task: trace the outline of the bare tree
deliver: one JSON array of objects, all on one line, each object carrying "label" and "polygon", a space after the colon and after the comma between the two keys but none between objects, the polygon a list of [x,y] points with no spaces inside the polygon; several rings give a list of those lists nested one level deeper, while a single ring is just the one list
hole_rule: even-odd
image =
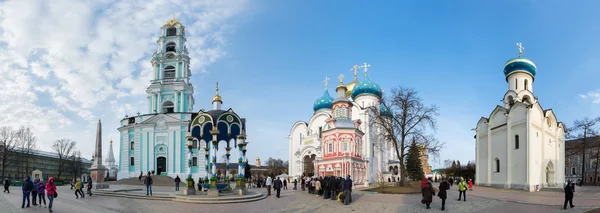
[{"label": "bare tree", "polygon": [[[600,151],[600,146],[598,146],[599,142],[595,141],[597,139],[598,133],[596,125],[600,122],[600,117],[594,118],[585,117],[580,120],[575,120],[573,127],[569,128],[567,137],[573,139],[577,139],[581,141],[581,143],[577,144],[574,150],[570,153],[571,155],[578,154],[576,155],[582,154],[582,163],[581,168],[582,180],[581,184],[585,184],[585,180],[584,176],[585,172],[586,152],[593,147],[589,146],[597,145],[597,151]],[[594,177],[598,176],[597,175],[598,169],[598,159],[596,162],[596,168]],[[596,160],[600,157],[596,153]],[[596,183],[596,178],[594,178],[594,183]]]},{"label": "bare tree", "polygon": [[19,170],[22,174],[20,175],[24,176],[28,174],[30,170],[30,161],[31,157],[29,157],[37,148],[37,139],[33,133],[30,128],[26,128],[22,126],[17,132],[18,145],[18,149],[22,160],[20,161],[21,165],[19,165]]},{"label": "bare tree", "polygon": [[2,126],[4,127],[0,127],[0,157],[2,172],[2,178],[6,177],[5,174],[6,168],[12,164],[14,160],[13,156],[15,153],[15,149],[18,141],[16,132],[11,127],[7,126]]},{"label": "bare tree", "polygon": [[57,153],[59,157],[58,174],[57,176],[60,178],[64,169],[64,166],[76,145],[76,142],[72,140],[63,138],[58,140],[54,141],[52,147]]},{"label": "bare tree", "polygon": [[78,151],[73,151],[70,157],[70,158],[72,165],[71,169],[72,167],[71,173],[72,171],[73,176],[78,177],[82,172],[83,165],[81,161],[81,155],[82,157],[81,151],[77,150]]},{"label": "bare tree", "polygon": [[403,181],[407,176],[404,161],[409,145],[408,141],[414,138],[427,149],[429,154],[433,155],[436,159],[439,155],[439,151],[443,148],[443,144],[437,140],[432,135],[428,135],[427,131],[435,131],[437,127],[436,122],[436,118],[439,114],[436,105],[426,106],[415,90],[411,88],[399,87],[394,89],[385,97],[381,101],[386,109],[387,108],[391,115],[382,115],[379,111],[379,106],[373,106],[369,107],[369,114],[371,122],[371,128],[376,129],[380,129],[382,137],[392,145],[400,162],[400,172],[401,180],[400,185],[403,186]]}]

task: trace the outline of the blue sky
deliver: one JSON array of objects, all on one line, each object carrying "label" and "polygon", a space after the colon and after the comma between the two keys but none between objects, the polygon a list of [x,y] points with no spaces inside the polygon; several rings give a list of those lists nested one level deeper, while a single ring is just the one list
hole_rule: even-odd
[{"label": "blue sky", "polygon": [[186,25],[188,40],[187,46],[191,53],[196,104],[193,109],[209,109],[215,82],[219,81],[224,107],[233,109],[248,120],[249,159],[273,157],[287,159],[287,137],[293,123],[299,120],[308,121],[313,112],[312,104],[322,93],[324,76],[334,79],[340,74],[347,75],[345,83],[350,82],[352,64],[370,63],[369,77],[386,91],[398,86],[414,87],[426,102],[440,107],[437,136],[447,147],[441,152],[440,163],[447,159],[456,159],[464,162],[475,159],[473,128],[480,117],[488,115],[500,101],[507,88],[502,71],[504,62],[519,55],[515,42],[522,42],[525,48],[523,55],[536,63],[539,70],[532,89],[543,107],[553,109],[559,119],[568,126],[577,118],[600,115],[600,87],[596,82],[600,75],[600,30],[598,26],[600,3],[595,1],[568,2],[562,1],[333,1],[229,1],[225,2],[199,1],[182,7],[183,2],[162,0],[122,2],[107,0],[92,3],[60,1],[50,5],[41,1],[11,1],[0,3],[0,62],[0,83],[14,85],[0,92],[0,101],[5,104],[0,109],[2,123],[36,127],[42,149],[49,150],[52,141],[62,137],[73,138],[79,142],[78,146],[87,156],[91,156],[96,120],[103,119],[105,140],[118,137],[118,122],[124,115],[146,110],[144,89],[148,86],[150,59],[160,27],[173,14]]}]

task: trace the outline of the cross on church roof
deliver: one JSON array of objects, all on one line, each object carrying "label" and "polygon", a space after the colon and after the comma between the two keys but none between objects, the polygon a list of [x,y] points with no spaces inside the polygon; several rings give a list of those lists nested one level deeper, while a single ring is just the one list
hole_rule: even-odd
[{"label": "cross on church roof", "polygon": [[358,79],[357,78],[357,70],[360,66],[356,64],[352,66],[351,71],[353,71],[354,76],[354,80]]},{"label": "cross on church roof", "polygon": [[367,75],[368,71],[368,67],[372,66],[371,65],[366,63],[365,61],[363,64],[364,65],[359,67],[364,69],[364,73],[366,77],[368,74]]},{"label": "cross on church roof", "polygon": [[344,75],[343,74],[339,74],[341,75],[337,78],[340,80],[340,85],[343,85],[343,79]]},{"label": "cross on church roof", "polygon": [[522,45],[522,44],[523,43],[519,42],[515,44],[518,46],[519,52],[519,57],[521,57],[524,49],[525,49]]},{"label": "cross on church roof", "polygon": [[331,79],[326,76],[324,82],[323,80],[325,87],[326,91],[328,87],[328,81]]}]

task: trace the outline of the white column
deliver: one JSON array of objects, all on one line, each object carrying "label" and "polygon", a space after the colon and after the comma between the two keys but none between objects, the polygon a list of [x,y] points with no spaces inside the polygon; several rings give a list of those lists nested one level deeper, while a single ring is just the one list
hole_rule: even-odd
[{"label": "white column", "polygon": [[506,178],[505,187],[510,189],[511,181],[512,167],[511,163],[512,155],[512,146],[514,146],[515,142],[514,143],[515,138],[514,134],[512,132],[512,123],[511,116],[507,114],[507,141],[508,141],[506,149],[507,150],[506,161]]}]

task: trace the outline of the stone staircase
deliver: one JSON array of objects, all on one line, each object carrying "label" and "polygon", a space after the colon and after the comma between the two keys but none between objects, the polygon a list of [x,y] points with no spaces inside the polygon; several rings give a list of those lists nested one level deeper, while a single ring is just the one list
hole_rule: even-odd
[{"label": "stone staircase", "polygon": [[[153,186],[165,186],[174,187],[175,183],[174,179],[168,176],[154,175],[152,177],[151,175],[153,182]],[[142,177],[141,181],[136,177],[134,178],[128,178],[119,180],[112,183],[110,184],[125,185],[138,185],[143,186],[144,178],[146,177]],[[182,177],[182,182],[180,186],[181,186],[185,185],[185,181]]]}]

